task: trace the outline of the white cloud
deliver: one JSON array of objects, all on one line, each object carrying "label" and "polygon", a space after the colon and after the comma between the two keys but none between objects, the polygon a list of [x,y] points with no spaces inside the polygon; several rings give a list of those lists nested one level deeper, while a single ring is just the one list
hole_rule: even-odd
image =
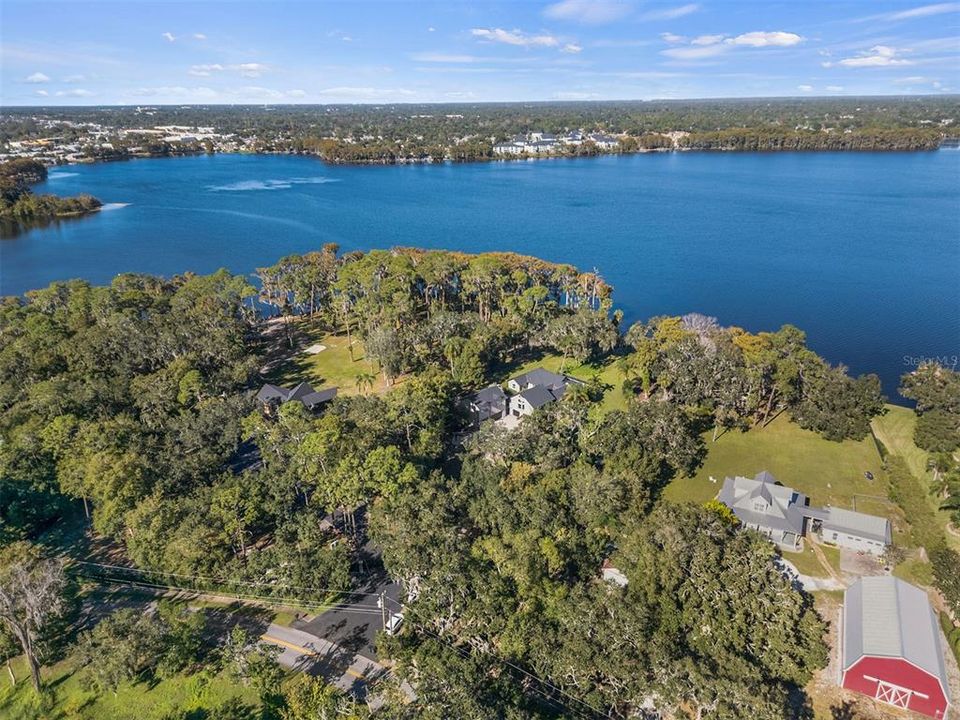
[{"label": "white cloud", "polygon": [[37,84],[50,82],[50,77],[45,74],[41,72],[35,72],[23,79],[27,83]]},{"label": "white cloud", "polygon": [[728,45],[721,43],[712,45],[700,46],[676,47],[664,50],[660,53],[665,56],[676,59],[685,60],[695,60],[704,59],[721,55],[729,49]]},{"label": "white cloud", "polygon": [[666,42],[672,44],[677,44],[686,42],[686,37],[684,36],[668,32],[663,32],[660,37]]},{"label": "white cloud", "polygon": [[572,21],[594,25],[609,23],[628,15],[632,8],[629,4],[612,0],[563,0],[545,8],[543,14],[551,19]]},{"label": "white cloud", "polygon": [[810,85],[806,84],[802,84],[797,86],[797,89],[803,92],[812,92],[814,88]]},{"label": "white cloud", "polygon": [[878,14],[858,18],[852,22],[881,21],[885,21],[892,22],[915,19],[960,11],[960,3],[954,2],[939,3],[915,7],[910,9]]},{"label": "white cloud", "polygon": [[713,45],[720,42],[725,39],[725,35],[720,34],[714,35],[702,35],[695,38],[690,41],[692,45],[702,46]]},{"label": "white cloud", "polygon": [[700,9],[700,4],[692,3],[676,7],[650,11],[642,14],[639,19],[646,21],[671,20],[695,13]]},{"label": "white cloud", "polygon": [[413,53],[410,58],[418,62],[439,63],[472,63],[478,60],[477,56],[462,54],[451,54],[431,52]]},{"label": "white cloud", "polygon": [[834,92],[840,92],[844,90],[844,86],[833,85],[829,85],[826,87],[827,91]]},{"label": "white cloud", "polygon": [[428,27],[427,30],[429,32],[435,32],[435,28],[433,27]]},{"label": "white cloud", "polygon": [[69,75],[63,78],[61,82],[67,83],[71,83],[82,82],[87,78],[83,75],[79,74],[75,74],[73,75]]},{"label": "white cloud", "polygon": [[187,73],[190,75],[200,77],[210,76],[214,72],[218,72],[224,70],[223,66],[219,64],[202,64],[191,66]]},{"label": "white cloud", "polygon": [[54,94],[59,97],[89,97],[94,95],[94,93],[88,90],[80,88],[75,89],[58,91]]},{"label": "white cloud", "polygon": [[575,43],[568,43],[563,46],[561,50],[566,53],[575,54],[580,53],[583,47]]},{"label": "white cloud", "polygon": [[176,39],[176,36],[169,32],[164,32],[161,36],[169,42],[173,43]]},{"label": "white cloud", "polygon": [[307,96],[307,92],[301,89],[293,89],[289,90],[285,93],[288,97],[297,98],[302,98]]},{"label": "white cloud", "polygon": [[802,37],[794,33],[779,31],[770,32],[760,31],[755,32],[751,32],[740,35],[726,41],[730,44],[753,47],[767,47],[774,46],[783,47],[795,45],[803,41]]},{"label": "white cloud", "polygon": [[193,33],[193,38],[200,41],[203,41],[207,39],[206,35],[202,33]]},{"label": "white cloud", "polygon": [[850,68],[879,67],[912,65],[912,61],[899,57],[901,50],[889,46],[877,45],[868,50],[860,52],[855,56],[834,62],[828,61],[821,63],[823,67],[840,66]]},{"label": "white cloud", "polygon": [[230,65],[230,69],[238,71],[243,77],[254,78],[259,77],[267,68],[264,64],[253,62],[248,63],[243,63],[236,65]]},{"label": "white cloud", "polygon": [[47,90],[40,89],[35,91],[35,94],[39,96],[46,97],[50,94]]},{"label": "white cloud", "polygon": [[521,47],[558,47],[562,44],[558,38],[549,34],[532,35],[516,29],[512,30],[506,30],[499,28],[475,28],[471,30],[471,35],[484,41],[501,43]]},{"label": "white cloud", "polygon": [[741,48],[788,47],[802,42],[804,38],[794,33],[779,31],[754,31],[731,37],[720,34],[705,34],[689,40],[682,36],[665,33],[660,36],[667,42],[674,45],[688,43],[683,47],[675,47],[660,51],[664,56],[680,60],[700,60],[718,56],[732,49]]}]

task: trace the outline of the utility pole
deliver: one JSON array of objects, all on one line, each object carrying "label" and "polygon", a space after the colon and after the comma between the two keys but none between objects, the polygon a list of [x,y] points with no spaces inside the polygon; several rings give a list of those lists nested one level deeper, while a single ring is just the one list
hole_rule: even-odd
[{"label": "utility pole", "polygon": [[381,610],[382,629],[385,630],[386,628],[386,614],[385,595],[385,591],[382,589],[378,599],[378,606]]}]

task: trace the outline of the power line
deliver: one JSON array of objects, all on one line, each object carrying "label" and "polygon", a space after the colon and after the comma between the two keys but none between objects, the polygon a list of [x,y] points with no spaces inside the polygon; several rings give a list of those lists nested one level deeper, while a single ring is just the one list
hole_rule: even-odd
[{"label": "power line", "polygon": [[[209,590],[151,583],[120,578],[107,578],[93,577],[89,579],[104,579],[112,583],[133,585],[154,589],[174,590],[184,592],[204,592],[208,594],[225,594],[242,599],[278,604],[295,604],[311,609],[335,609],[336,605],[297,598],[282,598],[231,593],[220,590]],[[252,587],[278,587],[272,584],[237,580],[226,580],[203,576],[147,570],[87,561],[76,561],[77,564],[130,573],[201,580]],[[491,652],[480,650],[484,654],[503,665],[585,707],[596,717],[612,717],[550,682]],[[332,588],[312,588],[284,585],[285,588],[313,592],[323,592],[366,597],[378,597],[393,603],[402,610],[409,609],[399,601],[382,594],[356,591],[345,591]],[[469,653],[419,623],[419,628],[468,659]],[[360,614],[381,615],[382,609],[359,605],[347,605],[350,611]],[[582,711],[565,705],[543,691],[536,691],[551,702],[567,710],[573,710],[581,717],[588,717]]]}]

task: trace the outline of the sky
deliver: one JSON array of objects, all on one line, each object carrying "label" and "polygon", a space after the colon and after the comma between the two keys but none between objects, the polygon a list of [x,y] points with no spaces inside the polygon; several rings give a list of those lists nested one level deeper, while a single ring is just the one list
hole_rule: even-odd
[{"label": "sky", "polygon": [[0,4],[0,105],[52,105],[266,103],[387,103],[591,100],[684,98],[933,94],[960,92],[960,2],[804,1],[704,0],[700,1],[582,0],[491,2],[370,2],[363,0],[335,2],[138,2],[60,2],[4,0]]}]

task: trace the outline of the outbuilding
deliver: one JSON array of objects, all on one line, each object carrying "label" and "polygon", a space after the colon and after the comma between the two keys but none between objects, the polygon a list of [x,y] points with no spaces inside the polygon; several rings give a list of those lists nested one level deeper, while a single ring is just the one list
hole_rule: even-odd
[{"label": "outbuilding", "polygon": [[842,615],[841,684],[844,688],[862,693],[885,703],[938,719],[945,718],[950,704],[948,683],[938,622],[924,591],[892,576],[862,578],[846,590]]}]

